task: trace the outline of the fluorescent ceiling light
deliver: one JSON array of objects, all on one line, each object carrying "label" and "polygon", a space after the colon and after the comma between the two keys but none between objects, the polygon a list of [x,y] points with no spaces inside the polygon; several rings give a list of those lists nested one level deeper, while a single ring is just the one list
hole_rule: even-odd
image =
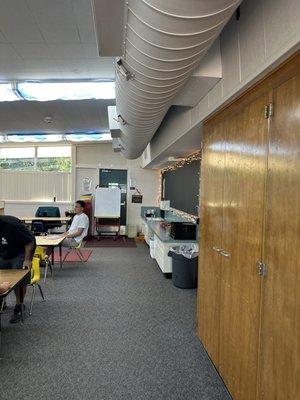
[{"label": "fluorescent ceiling light", "polygon": [[65,135],[67,141],[76,142],[92,142],[107,141],[111,141],[111,134],[109,133],[70,133]]},{"label": "fluorescent ceiling light", "polygon": [[20,100],[20,99],[14,91],[11,83],[1,83],[0,86],[0,101],[4,102],[5,101],[16,101]]},{"label": "fluorescent ceiling light", "polygon": [[62,141],[63,139],[63,135],[59,134],[8,134],[7,137],[7,142],[25,143],[30,142],[42,142],[40,143],[47,142],[55,142]]},{"label": "fluorescent ceiling light", "polygon": [[26,100],[35,101],[69,100],[99,99],[115,99],[115,82],[88,82],[21,82],[17,84],[17,88],[22,97]]}]

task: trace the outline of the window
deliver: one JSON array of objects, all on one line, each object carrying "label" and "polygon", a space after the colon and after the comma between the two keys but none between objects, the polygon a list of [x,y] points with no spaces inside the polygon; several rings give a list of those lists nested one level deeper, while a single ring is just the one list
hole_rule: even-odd
[{"label": "window", "polygon": [[37,170],[42,171],[52,171],[71,172],[71,146],[52,146],[50,147],[37,147]]},{"label": "window", "polygon": [[0,148],[0,169],[26,171],[44,171],[71,172],[71,146],[34,146],[30,147],[4,147]]},{"label": "window", "polygon": [[8,147],[6,148],[0,148],[0,169],[5,169],[25,171],[28,170],[34,170],[35,164],[35,147]]},{"label": "window", "polygon": [[14,91],[11,83],[1,83],[0,86],[0,101],[16,101],[20,100],[20,99]]}]

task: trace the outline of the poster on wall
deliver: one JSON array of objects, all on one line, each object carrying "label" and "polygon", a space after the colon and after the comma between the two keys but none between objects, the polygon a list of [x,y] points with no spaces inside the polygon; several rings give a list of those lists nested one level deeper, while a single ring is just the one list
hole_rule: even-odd
[{"label": "poster on wall", "polygon": [[133,194],[132,197],[132,203],[142,203],[143,197],[141,194]]}]

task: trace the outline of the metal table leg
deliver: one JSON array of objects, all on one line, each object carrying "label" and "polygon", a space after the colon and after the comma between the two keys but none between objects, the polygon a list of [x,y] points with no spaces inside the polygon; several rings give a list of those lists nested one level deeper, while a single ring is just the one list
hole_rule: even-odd
[{"label": "metal table leg", "polygon": [[62,246],[60,242],[59,246],[59,250],[60,262],[60,268],[62,268]]},{"label": "metal table leg", "polygon": [[22,283],[21,283],[18,288],[18,289],[20,293],[20,297],[21,311],[21,322],[24,323],[24,319],[23,306],[24,297],[23,292],[23,287]]},{"label": "metal table leg", "polygon": [[54,246],[51,246],[52,250],[51,255],[51,259],[52,265],[54,268]]}]

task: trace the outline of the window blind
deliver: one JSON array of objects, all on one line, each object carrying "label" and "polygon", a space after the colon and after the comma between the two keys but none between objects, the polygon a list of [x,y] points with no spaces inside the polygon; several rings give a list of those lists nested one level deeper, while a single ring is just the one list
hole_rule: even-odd
[{"label": "window blind", "polygon": [[6,200],[17,200],[40,201],[52,201],[55,196],[57,201],[71,201],[71,173],[55,172],[23,171],[0,170],[0,198]]}]

